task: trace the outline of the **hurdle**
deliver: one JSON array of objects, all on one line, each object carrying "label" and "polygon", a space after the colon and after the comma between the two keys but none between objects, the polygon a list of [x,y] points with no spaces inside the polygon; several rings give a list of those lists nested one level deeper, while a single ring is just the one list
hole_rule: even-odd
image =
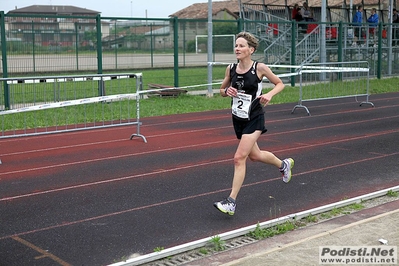
[{"label": "hurdle", "polygon": [[7,138],[66,132],[99,128],[132,125],[136,125],[136,133],[132,134],[129,138],[140,137],[147,144],[146,138],[140,132],[140,101],[143,81],[141,73],[129,73],[127,74],[104,74],[61,76],[29,77],[1,78],[0,99],[1,133],[0,138]]}]

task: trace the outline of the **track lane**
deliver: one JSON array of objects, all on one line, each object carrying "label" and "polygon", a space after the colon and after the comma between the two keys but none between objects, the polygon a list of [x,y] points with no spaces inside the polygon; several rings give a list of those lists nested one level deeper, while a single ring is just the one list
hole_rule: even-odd
[{"label": "track lane", "polygon": [[[217,160],[217,154],[220,154],[220,160],[228,160],[232,157],[230,155],[234,150],[236,142],[231,145],[230,141],[222,141],[218,142],[206,142],[198,145],[179,146],[174,149],[159,150],[152,152],[139,153],[122,155],[105,157],[94,159],[77,159],[75,162],[50,165],[42,167],[24,169],[13,172],[8,172],[2,173],[14,184],[30,178],[41,179],[45,179],[47,175],[49,181],[53,179],[53,175],[61,169],[65,167],[71,167],[70,173],[68,175],[76,178],[70,178],[66,177],[62,179],[65,185],[72,186],[76,183],[81,185],[85,182],[94,182],[107,180],[117,169],[120,176],[127,175],[133,172],[137,174],[155,171],[159,169],[178,168],[182,166],[192,164],[192,157],[197,158],[198,163],[206,162],[209,158],[207,151],[211,156],[212,160]],[[378,133],[366,135],[364,133],[366,129],[359,128],[355,123],[339,125],[344,127],[350,132],[354,132],[354,136],[346,134],[344,138],[336,136],[341,130],[338,125],[333,127],[320,127],[318,131],[320,136],[325,135],[322,137],[307,139],[309,135],[308,132],[314,129],[299,130],[295,130],[284,132],[284,134],[293,135],[295,139],[302,139],[301,143],[296,143],[296,148],[286,147],[291,150],[296,149],[304,150],[319,145],[330,145],[335,143],[352,141],[354,139],[380,136],[394,133],[399,131],[389,128],[384,132],[382,126],[378,127]],[[277,140],[273,141],[275,134],[270,134],[269,138],[261,138],[260,144],[265,139],[265,144],[277,153],[279,153],[282,146],[281,141]],[[154,155],[160,155],[163,153],[169,154],[166,159],[164,158],[151,164],[145,162],[150,161]],[[12,191],[12,188],[3,182],[3,190]],[[358,133],[355,129],[350,129],[349,126],[354,126],[362,133]],[[90,173],[100,172],[104,175],[97,176]],[[20,176],[22,173],[26,174],[22,177],[16,178],[12,176]],[[392,127],[393,123],[385,123],[383,124]],[[39,156],[38,161],[47,161]],[[61,153],[59,160],[61,160],[65,154]],[[31,190],[37,190],[32,186]],[[322,130],[327,131],[324,135]],[[391,119],[396,119],[394,115]],[[225,144],[230,144],[227,148]],[[52,154],[53,159],[56,155]],[[77,168],[74,172],[73,167]],[[89,164],[82,168],[85,164]],[[112,167],[108,167],[111,163]],[[62,187],[62,183],[58,185]]]},{"label": "track lane", "polygon": [[[34,150],[22,152],[18,152],[9,154],[2,154],[3,158],[10,158],[9,162],[3,168],[3,176],[5,171],[12,172],[6,167],[11,167],[13,163],[18,170],[24,169],[23,164],[26,159],[33,160],[37,157],[39,162],[46,162],[45,156],[48,156],[55,160],[57,155],[61,154],[61,158],[58,158],[59,161],[65,162],[65,157],[78,161],[86,160],[92,154],[101,154],[101,152],[108,154],[112,153],[106,144],[112,143],[112,150],[116,153],[122,153],[126,151],[126,155],[115,155],[115,157],[120,156],[126,156],[138,154],[139,153],[131,153],[131,146],[125,144],[128,142],[126,140],[118,140],[116,144],[115,141],[97,142],[85,145],[62,146],[58,148],[49,148],[38,150]],[[176,148],[176,143],[183,143],[183,140],[186,140],[189,146],[197,145],[193,142],[197,140],[206,145],[206,137],[212,141],[216,136],[220,136],[226,134],[226,131],[222,129],[218,132],[215,128],[209,128],[199,131],[183,131],[173,134],[174,137],[178,136],[178,140],[172,141],[166,143],[163,141],[152,143],[149,145],[138,145],[145,150],[147,150],[148,146],[155,145],[163,145],[168,144],[172,147]],[[290,134],[299,130],[306,131],[320,129],[324,126],[317,126],[317,127],[286,131],[282,130],[281,134]],[[375,119],[365,119],[367,120],[355,121],[350,121],[346,123],[356,124],[372,122]],[[374,118],[378,120],[384,120],[399,117],[397,115],[380,118]],[[344,123],[340,123],[336,125],[326,125],[325,128],[343,126],[346,124]],[[326,124],[322,121],[317,117],[319,124]],[[202,133],[206,131],[213,131],[207,135]],[[201,135],[190,135],[196,132]],[[73,156],[82,156],[82,158],[76,158]],[[107,160],[107,156],[104,156],[103,160]],[[228,136],[232,136],[232,134],[227,134]],[[300,127],[297,123],[295,126]],[[47,141],[51,143],[51,139]],[[180,144],[183,148],[184,144]],[[43,155],[43,159],[39,157]],[[92,160],[100,160],[99,158]],[[30,168],[29,163],[27,168]],[[277,134],[278,133],[274,133],[270,135]],[[68,156],[64,156],[65,153]],[[112,158],[112,155],[108,157]]]}]

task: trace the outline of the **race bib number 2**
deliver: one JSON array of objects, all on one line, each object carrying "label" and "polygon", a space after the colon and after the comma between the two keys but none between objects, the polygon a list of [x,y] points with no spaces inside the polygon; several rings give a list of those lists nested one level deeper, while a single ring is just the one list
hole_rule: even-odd
[{"label": "race bib number 2", "polygon": [[243,93],[237,93],[237,97],[233,97],[232,112],[233,115],[240,118],[249,120],[250,109],[252,101],[252,95],[247,94]]}]

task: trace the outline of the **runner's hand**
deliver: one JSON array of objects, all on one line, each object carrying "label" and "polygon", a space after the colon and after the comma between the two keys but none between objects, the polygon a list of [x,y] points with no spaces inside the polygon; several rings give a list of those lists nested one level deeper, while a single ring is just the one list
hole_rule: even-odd
[{"label": "runner's hand", "polygon": [[257,97],[260,98],[260,104],[264,106],[266,106],[271,100],[272,98],[273,97],[267,94],[263,94],[263,95]]},{"label": "runner's hand", "polygon": [[226,95],[232,97],[236,97],[237,95],[237,89],[233,87],[228,87],[226,91]]}]

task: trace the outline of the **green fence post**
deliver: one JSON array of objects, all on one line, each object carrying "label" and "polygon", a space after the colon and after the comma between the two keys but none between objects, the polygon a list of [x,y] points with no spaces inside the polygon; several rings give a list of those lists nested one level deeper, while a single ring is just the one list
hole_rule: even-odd
[{"label": "green fence post", "polygon": [[178,66],[179,68],[178,61],[178,45],[179,47],[178,38],[178,18],[176,17],[173,18],[174,22],[173,24],[174,32],[174,87],[176,87],[176,89],[179,85],[179,79]]},{"label": "green fence post", "polygon": [[[296,36],[298,35],[294,34],[297,32],[296,27],[297,24],[295,20],[292,20],[291,25],[291,65],[296,65]],[[294,87],[295,87],[295,76],[291,76],[291,86]],[[293,68],[292,67],[290,72],[293,73],[295,72],[295,69]]]},{"label": "green fence post", "polygon": [[154,54],[154,50],[153,52],[154,48],[153,39],[154,39],[153,32],[153,23],[151,23],[150,26],[150,33],[151,31],[150,37],[151,35],[150,40],[150,46],[151,62],[151,68],[155,67],[154,66],[154,59],[153,61]]},{"label": "green fence post", "polygon": [[97,60],[98,74],[102,74],[103,73],[102,64],[102,42],[101,23],[101,17],[99,14],[96,16],[96,20],[97,38]]},{"label": "green fence post", "polygon": [[243,19],[241,18],[240,17],[237,21],[237,32],[241,32],[243,28]]},{"label": "green fence post", "polygon": [[75,24],[75,48],[76,64],[76,70],[79,70],[79,54],[78,50],[79,46],[79,40],[78,25],[76,21]]},{"label": "green fence post", "polygon": [[[343,36],[344,32],[343,29],[343,25],[342,21],[339,22],[338,31],[338,59],[337,59],[339,63],[341,63],[343,59]],[[340,71],[338,74],[338,80],[342,80],[342,74]],[[341,67],[341,64],[339,64],[339,67]]]},{"label": "green fence post", "polygon": [[186,27],[185,29],[186,22],[183,22],[183,43],[182,47],[183,53],[183,65],[185,68],[186,64]]},{"label": "green fence post", "polygon": [[115,57],[115,68],[118,69],[118,48],[117,33],[116,21],[115,20],[114,33],[114,38],[115,42],[114,46],[115,54],[114,53]]},{"label": "green fence post", "polygon": [[31,26],[32,32],[32,48],[33,64],[33,69],[34,73],[36,73],[36,69],[35,56],[35,33],[34,26],[34,22],[32,19],[32,28]]},{"label": "green fence post", "polygon": [[343,36],[344,32],[343,29],[343,25],[342,21],[339,22],[338,35],[338,62],[342,62],[343,56]]},{"label": "green fence post", "polygon": [[[7,58],[7,46],[6,39],[5,22],[5,18],[4,11],[0,11],[0,20],[1,34],[0,39],[1,37],[2,57],[3,78],[7,78],[8,77]],[[4,93],[4,100],[5,110],[10,109],[10,105],[9,90],[7,82],[3,81]]]},{"label": "green fence post", "polygon": [[[102,74],[103,73],[102,62],[102,43],[101,24],[101,17],[99,14],[96,16],[96,20],[97,40],[97,62],[98,74]],[[105,96],[105,89],[104,80],[102,79],[98,81],[99,87],[98,85],[99,96]]]},{"label": "green fence post", "polygon": [[[378,54],[377,71],[377,78],[380,79],[381,79],[382,73],[382,53],[382,34],[383,26],[381,21],[378,26]],[[389,60],[391,60],[390,57]],[[387,44],[390,45],[392,44]]]}]

